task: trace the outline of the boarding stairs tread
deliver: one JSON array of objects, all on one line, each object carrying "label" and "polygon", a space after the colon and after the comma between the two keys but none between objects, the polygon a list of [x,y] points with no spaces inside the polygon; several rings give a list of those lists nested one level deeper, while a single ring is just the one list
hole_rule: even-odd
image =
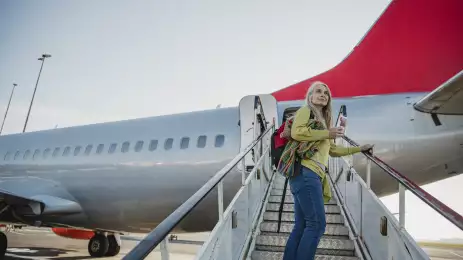
[{"label": "boarding stairs tread", "polygon": [[[355,256],[352,250],[331,249],[329,249],[317,248],[316,253],[316,255],[320,255],[341,256],[346,256],[353,257]],[[281,253],[281,255],[284,251],[285,247],[275,246],[266,246],[256,245],[256,249],[254,252],[258,251],[272,253]]]},{"label": "boarding stairs tread", "polygon": [[[337,224],[327,224],[325,231],[325,235],[340,236],[348,236],[349,234],[348,228],[343,225]],[[260,225],[260,229],[262,233],[265,232],[277,232],[278,226],[278,222],[276,221],[265,221]],[[280,226],[280,233],[289,234],[292,230],[294,226],[294,223],[282,222]]]},{"label": "boarding stairs tread", "polygon": [[[325,213],[330,214],[340,214],[341,212],[340,207],[336,205],[326,205],[324,206],[325,210]],[[280,203],[268,203],[266,208],[268,212],[279,212],[280,207]],[[294,212],[294,204],[285,204],[287,203],[283,204],[283,212]]]},{"label": "boarding stairs tread", "polygon": [[[281,252],[258,251],[254,251],[251,256],[251,260],[282,260],[283,258],[283,253]],[[354,256],[345,256],[329,255],[317,254],[314,259],[315,260],[359,260],[359,258]]]},{"label": "boarding stairs tread", "polygon": [[[283,205],[283,210],[281,217],[280,232],[277,234],[279,212],[283,191],[283,186],[277,183],[272,189],[263,215],[263,219],[259,226],[259,233],[256,238],[255,243],[255,248],[251,255],[251,260],[259,260],[263,259],[274,260],[283,258],[283,253],[288,238],[294,226],[294,200],[288,188]],[[358,260],[359,258],[355,256],[355,248],[354,243],[349,236],[349,230],[345,223],[344,218],[341,214],[341,209],[336,200],[332,199],[324,205],[327,225],[324,234],[320,240],[317,250],[316,260]],[[277,181],[281,184],[281,179]]]},{"label": "boarding stairs tread", "polygon": [[[326,223],[329,224],[344,224],[344,218],[339,214],[326,214]],[[264,212],[263,220],[266,221],[278,221],[279,212]],[[283,212],[282,214],[281,221],[284,222],[293,222],[294,224],[294,212]]]}]

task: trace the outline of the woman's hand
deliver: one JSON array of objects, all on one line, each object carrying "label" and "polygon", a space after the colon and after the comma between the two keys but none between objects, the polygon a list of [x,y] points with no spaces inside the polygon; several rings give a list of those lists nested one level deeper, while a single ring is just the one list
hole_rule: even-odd
[{"label": "woman's hand", "polygon": [[329,137],[333,139],[335,138],[344,136],[344,128],[342,127],[334,127],[329,129]]},{"label": "woman's hand", "polygon": [[366,152],[372,149],[373,149],[374,145],[368,144],[363,145],[361,146],[361,150],[362,152]]}]

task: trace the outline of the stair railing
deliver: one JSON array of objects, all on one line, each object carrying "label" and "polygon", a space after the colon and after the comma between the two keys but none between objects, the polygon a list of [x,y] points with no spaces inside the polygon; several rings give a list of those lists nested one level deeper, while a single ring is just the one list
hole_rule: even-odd
[{"label": "stair railing", "polygon": [[[461,229],[462,217],[447,206],[426,192],[399,172],[374,155],[372,151],[362,153],[367,157],[366,172],[366,181],[359,175],[351,162],[346,157],[336,158],[330,158],[330,179],[335,191],[335,197],[339,198],[341,207],[348,222],[354,239],[362,243],[361,247],[363,255],[368,255],[373,259],[402,259],[406,260],[425,259],[429,260],[429,257],[405,229],[405,189],[407,188],[414,194],[444,217]],[[373,162],[399,183],[399,222],[371,189],[371,166]],[[345,134],[344,138],[339,138],[348,145],[360,146]],[[347,109],[343,104],[338,115],[338,121],[341,116],[347,116]]]},{"label": "stair railing", "polygon": [[[373,154],[371,150],[366,152],[362,152],[368,160],[375,164],[399,183],[399,192],[406,192],[403,188],[407,189],[418,197],[422,201],[428,205],[460,229],[463,230],[463,217],[452,209],[424,190],[405,176],[395,169]],[[367,164],[367,182],[368,188],[370,188],[371,172],[371,164]],[[346,135],[341,137],[351,145],[357,147],[360,145]],[[400,224],[404,224],[405,213],[403,207],[400,207],[399,220]],[[347,116],[347,109],[345,105],[342,105],[339,113],[337,123],[340,117],[339,115]]]}]

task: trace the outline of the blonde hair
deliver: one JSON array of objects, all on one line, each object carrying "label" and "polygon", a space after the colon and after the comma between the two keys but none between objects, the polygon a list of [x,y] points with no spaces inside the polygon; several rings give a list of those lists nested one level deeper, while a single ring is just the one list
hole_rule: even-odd
[{"label": "blonde hair", "polygon": [[[312,83],[307,92],[306,97],[306,104],[314,114],[316,119],[321,121],[327,129],[331,127],[332,119],[332,110],[331,101],[332,97],[331,92],[327,84],[324,83],[320,81],[317,81]],[[322,113],[320,113],[318,109],[314,106],[311,100],[312,100],[312,96],[314,89],[314,88],[319,85],[325,86],[329,93],[327,105],[326,106],[322,108]]]}]

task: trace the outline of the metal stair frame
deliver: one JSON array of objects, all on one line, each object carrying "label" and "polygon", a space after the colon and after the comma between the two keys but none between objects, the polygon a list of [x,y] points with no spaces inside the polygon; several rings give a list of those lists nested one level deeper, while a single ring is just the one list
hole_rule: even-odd
[{"label": "metal stair frame", "polygon": [[[376,232],[380,233],[379,227],[371,229],[365,228],[363,232],[359,232],[354,224],[355,220],[343,198],[343,207],[348,220],[355,233],[356,239],[359,243],[360,247],[366,254],[369,259],[389,259],[397,255],[406,256],[400,260],[423,259],[430,259],[428,256],[408,233],[399,223],[389,210],[369,187],[365,181],[358,174],[354,168],[348,166],[348,170],[341,173],[343,175],[349,171],[350,173],[350,180],[347,182],[356,182],[365,190],[367,194],[361,193],[360,197],[361,207],[363,207],[363,198],[368,195],[372,197],[375,203],[383,213],[380,215],[387,219],[388,233],[385,237],[396,236],[399,241],[398,243],[387,243],[387,255],[381,254],[376,250],[383,245],[367,245],[372,242],[367,239],[366,242],[362,239],[366,232]],[[343,158],[330,158],[330,160],[341,160],[348,165],[348,161]],[[363,226],[363,219],[361,216],[360,225]],[[342,197],[339,191],[336,195],[338,197]],[[363,214],[363,210],[360,214]]]},{"label": "metal stair frame", "polygon": [[247,249],[242,251],[244,252],[243,253],[239,259],[242,260],[240,259],[252,260],[251,257],[252,253],[255,249],[258,235],[260,235],[261,231],[260,226],[263,221],[267,206],[268,205],[271,194],[274,187],[274,183],[278,173],[277,173],[275,169],[268,187],[267,193],[263,200],[262,205],[262,206],[258,215],[257,221],[252,229],[252,233],[250,235],[250,239],[251,237],[250,243]]},{"label": "metal stair frame", "polygon": [[349,232],[349,238],[354,241],[355,252],[357,257],[362,260],[370,260],[372,259],[369,253],[367,248],[361,239],[360,239],[358,230],[356,229],[355,225],[352,225],[353,219],[345,205],[344,200],[345,199],[340,196],[337,185],[333,181],[331,174],[327,174],[327,178],[329,179],[332,190],[333,197],[335,198],[341,210],[340,214],[343,216],[345,225]]}]

